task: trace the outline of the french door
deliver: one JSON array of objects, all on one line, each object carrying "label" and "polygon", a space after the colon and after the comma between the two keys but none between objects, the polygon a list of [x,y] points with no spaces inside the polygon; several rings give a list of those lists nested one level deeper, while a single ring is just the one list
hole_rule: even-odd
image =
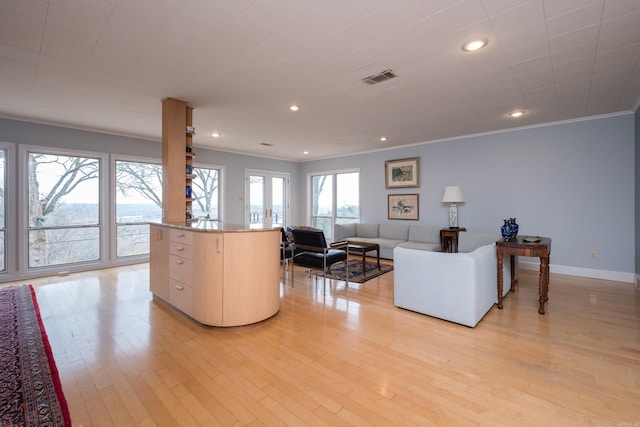
[{"label": "french door", "polygon": [[245,171],[245,224],[252,226],[256,226],[266,224],[285,227],[287,223],[287,219],[289,207],[289,174],[285,173],[251,170]]}]

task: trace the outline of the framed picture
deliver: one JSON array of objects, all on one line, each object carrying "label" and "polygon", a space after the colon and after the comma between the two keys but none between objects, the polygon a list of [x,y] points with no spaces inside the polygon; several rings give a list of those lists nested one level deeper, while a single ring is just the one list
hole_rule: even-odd
[{"label": "framed picture", "polygon": [[394,188],[400,188],[419,187],[419,157],[410,158],[385,161],[385,186],[387,189]]},{"label": "framed picture", "polygon": [[419,220],[419,194],[388,194],[388,219],[415,220]]}]

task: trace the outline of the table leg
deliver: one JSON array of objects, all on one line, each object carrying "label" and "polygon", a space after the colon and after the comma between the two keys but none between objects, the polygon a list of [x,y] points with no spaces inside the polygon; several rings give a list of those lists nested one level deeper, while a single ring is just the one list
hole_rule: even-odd
[{"label": "table leg", "polygon": [[510,255],[510,259],[511,279],[511,286],[510,291],[513,292],[516,290],[515,287],[516,280],[515,279],[515,257],[514,255]]},{"label": "table leg", "polygon": [[499,310],[503,308],[502,300],[503,302],[503,254],[499,253],[497,255],[497,284],[498,302],[497,306]]},{"label": "table leg", "polygon": [[548,302],[548,295],[549,273],[549,257],[548,256],[544,257],[541,257],[540,267],[539,282],[539,314],[545,314],[544,305],[547,300]]},{"label": "table leg", "polygon": [[377,265],[379,270],[381,269],[380,262],[380,250],[379,245],[376,249],[377,256],[376,254],[377,261]]},{"label": "table leg", "polygon": [[362,257],[362,261],[363,273],[362,272],[363,276],[366,272],[366,252],[364,249],[361,251]]}]

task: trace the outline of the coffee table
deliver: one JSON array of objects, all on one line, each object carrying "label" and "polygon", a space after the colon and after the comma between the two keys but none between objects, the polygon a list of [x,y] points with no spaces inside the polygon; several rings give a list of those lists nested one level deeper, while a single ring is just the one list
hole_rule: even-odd
[{"label": "coffee table", "polygon": [[349,253],[360,254],[362,257],[363,274],[366,270],[366,253],[375,250],[376,252],[377,266],[380,271],[380,259],[379,252],[380,248],[379,244],[366,242],[348,241],[348,249]]}]

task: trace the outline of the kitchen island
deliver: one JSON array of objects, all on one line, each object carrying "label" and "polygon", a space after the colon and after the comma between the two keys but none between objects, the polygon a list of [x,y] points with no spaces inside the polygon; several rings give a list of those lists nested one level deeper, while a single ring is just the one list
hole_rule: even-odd
[{"label": "kitchen island", "polygon": [[225,327],[247,325],[267,319],[279,312],[280,302],[279,250],[281,235],[279,227],[265,226],[257,227],[223,223],[216,221],[202,220],[193,222],[171,223],[150,223],[150,289],[154,296],[204,325]]}]

